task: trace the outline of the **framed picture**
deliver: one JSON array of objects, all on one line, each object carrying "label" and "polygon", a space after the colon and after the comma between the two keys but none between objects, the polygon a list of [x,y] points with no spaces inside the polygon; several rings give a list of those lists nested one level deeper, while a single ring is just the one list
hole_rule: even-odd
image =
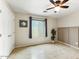
[{"label": "framed picture", "polygon": [[19,27],[27,27],[28,26],[27,21],[28,20],[19,20]]}]

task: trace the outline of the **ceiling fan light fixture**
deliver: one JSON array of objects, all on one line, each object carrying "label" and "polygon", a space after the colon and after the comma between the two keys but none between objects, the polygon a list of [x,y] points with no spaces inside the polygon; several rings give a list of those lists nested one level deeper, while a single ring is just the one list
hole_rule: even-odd
[{"label": "ceiling fan light fixture", "polygon": [[60,11],[60,7],[58,6],[59,7],[55,7],[54,10],[58,12]]},{"label": "ceiling fan light fixture", "polygon": [[59,0],[53,0],[55,2]]},{"label": "ceiling fan light fixture", "polygon": [[[45,12],[47,12],[49,10],[54,9],[54,11],[55,13],[60,11],[61,8],[66,9],[70,7],[62,4],[64,4],[70,0],[48,0],[53,4],[51,5],[52,7],[47,8]],[[52,5],[55,5],[53,6]]]}]

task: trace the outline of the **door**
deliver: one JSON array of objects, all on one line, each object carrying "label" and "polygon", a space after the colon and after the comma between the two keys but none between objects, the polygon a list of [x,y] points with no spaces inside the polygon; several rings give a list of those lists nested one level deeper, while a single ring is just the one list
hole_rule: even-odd
[{"label": "door", "polygon": [[66,43],[70,42],[69,41],[69,28],[65,27],[64,29],[63,27],[63,41]]},{"label": "door", "polygon": [[63,42],[64,41],[63,38],[63,28],[58,28],[58,40]]},{"label": "door", "polygon": [[69,28],[69,44],[73,45],[74,46],[78,47],[78,28],[76,27],[73,27]]}]

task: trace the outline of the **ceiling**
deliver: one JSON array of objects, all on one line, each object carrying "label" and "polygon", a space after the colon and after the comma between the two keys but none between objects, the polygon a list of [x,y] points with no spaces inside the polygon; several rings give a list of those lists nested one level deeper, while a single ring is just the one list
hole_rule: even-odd
[{"label": "ceiling", "polygon": [[74,12],[79,10],[79,4],[78,0],[70,0],[66,3],[64,4],[70,6],[68,9],[60,9],[60,11],[56,13],[54,13],[54,9],[47,11],[49,12],[44,13],[43,11],[48,8],[52,6],[49,6],[52,4],[48,1],[50,0],[6,0],[14,12],[24,13],[28,13],[36,15],[48,16],[55,17],[60,17],[66,15],[68,15]]}]

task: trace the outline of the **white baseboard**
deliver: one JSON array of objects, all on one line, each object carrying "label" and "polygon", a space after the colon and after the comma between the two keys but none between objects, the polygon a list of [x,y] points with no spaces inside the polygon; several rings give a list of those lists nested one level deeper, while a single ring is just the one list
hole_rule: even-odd
[{"label": "white baseboard", "polygon": [[64,42],[58,41],[58,42],[68,46],[79,50],[79,48],[72,45],[68,44]]},{"label": "white baseboard", "polygon": [[8,59],[8,57],[0,57],[0,59]]},{"label": "white baseboard", "polygon": [[17,44],[15,48],[19,48],[24,47],[32,46],[44,44],[50,43],[52,41],[48,42],[45,42],[41,43],[31,44],[27,44],[29,45],[24,44],[17,46]]}]

